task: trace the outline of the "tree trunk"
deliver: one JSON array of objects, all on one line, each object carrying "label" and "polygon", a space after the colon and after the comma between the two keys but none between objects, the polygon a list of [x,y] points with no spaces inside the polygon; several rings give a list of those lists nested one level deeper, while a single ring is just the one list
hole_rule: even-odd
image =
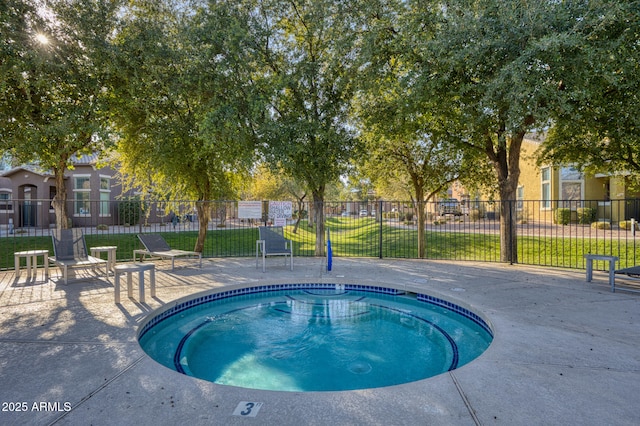
[{"label": "tree trunk", "polygon": [[69,228],[68,214],[67,209],[67,193],[64,181],[64,174],[65,168],[61,167],[59,168],[54,168],[54,174],[56,193],[52,201],[53,208],[55,213],[56,223],[56,229],[60,230]]},{"label": "tree trunk", "polygon": [[517,234],[516,230],[517,222],[517,215],[515,210],[516,204],[515,198],[516,194],[516,189],[512,190],[509,188],[500,188],[500,239],[501,255],[500,260],[503,262],[518,263],[517,252]]},{"label": "tree trunk", "polygon": [[293,233],[296,234],[299,227],[299,225],[302,219],[304,204],[303,199],[304,201],[304,195],[303,197],[297,200],[298,210],[297,219],[294,226]]},{"label": "tree trunk", "polygon": [[196,209],[198,216],[199,229],[194,251],[201,253],[203,253],[204,249],[204,245],[206,238],[208,227],[210,212],[210,201],[200,201],[196,203]]},{"label": "tree trunk", "polygon": [[498,136],[499,140],[497,152],[491,150],[490,158],[493,162],[497,175],[500,200],[500,258],[501,262],[518,263],[517,250],[517,236],[516,231],[517,221],[517,217],[515,209],[516,203],[517,188],[520,172],[519,161],[522,142],[524,138],[525,132],[521,132],[514,134],[508,142],[500,139],[505,137],[503,131]]}]

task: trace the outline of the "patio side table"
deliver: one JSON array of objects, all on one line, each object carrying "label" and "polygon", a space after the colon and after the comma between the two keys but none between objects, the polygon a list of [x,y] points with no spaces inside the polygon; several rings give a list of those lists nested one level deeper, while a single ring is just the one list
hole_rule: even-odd
[{"label": "patio side table", "polygon": [[137,271],[138,274],[139,298],[140,303],[145,303],[144,284],[144,271],[149,271],[149,278],[151,290],[151,296],[155,297],[156,293],[155,288],[155,265],[152,263],[129,263],[125,264],[116,265],[114,269],[115,303],[120,303],[120,275],[126,273],[127,275],[127,282],[128,296],[129,298],[133,297],[132,290],[132,274]]},{"label": "patio side table", "polygon": [[116,262],[116,254],[117,246],[100,246],[98,247],[94,247],[90,248],[91,256],[99,258],[101,253],[106,252],[107,254],[107,271],[113,272]]},{"label": "patio side table", "polygon": [[49,269],[48,250],[30,250],[24,251],[14,252],[14,262],[16,279],[20,274],[20,258],[26,258],[27,278],[30,279],[32,272],[35,279],[37,272],[37,256],[43,256],[44,265],[45,273],[45,277],[49,277]]}]

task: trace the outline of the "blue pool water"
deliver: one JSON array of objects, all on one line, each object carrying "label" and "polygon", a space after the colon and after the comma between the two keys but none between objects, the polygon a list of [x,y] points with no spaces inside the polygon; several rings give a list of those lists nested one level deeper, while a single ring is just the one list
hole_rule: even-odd
[{"label": "blue pool water", "polygon": [[393,289],[355,285],[313,284],[298,284],[256,287],[199,296],[153,315],[139,330],[139,342],[147,354],[161,364],[178,372],[220,384],[257,389],[288,391],[337,391],[389,386],[428,378],[459,367],[478,357],[492,342],[492,331],[479,316],[452,303],[426,295],[409,294]]}]

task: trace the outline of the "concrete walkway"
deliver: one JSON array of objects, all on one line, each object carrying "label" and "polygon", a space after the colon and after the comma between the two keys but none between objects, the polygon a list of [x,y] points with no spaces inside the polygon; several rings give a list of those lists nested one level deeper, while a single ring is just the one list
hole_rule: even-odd
[{"label": "concrete walkway", "polygon": [[[384,259],[334,259],[334,272],[325,274],[323,259],[296,258],[293,273],[283,266],[283,259],[268,259],[266,274],[257,269],[253,259],[205,259],[202,270],[179,261],[173,273],[168,262],[157,262],[157,296],[141,304],[123,294],[122,305],[114,304],[113,284],[87,276],[66,285],[56,277],[44,281],[41,268],[37,279],[26,283],[26,273],[16,280],[12,271],[0,275],[0,425],[333,425],[640,425],[640,293],[610,292],[605,272],[596,273],[592,283],[586,283],[583,271],[489,264]],[[182,296],[234,283],[261,284],[307,282],[400,283],[424,288],[425,292],[469,305],[489,319],[495,329],[495,341],[480,358],[456,370],[426,380],[392,387],[343,392],[306,393],[262,391],[217,385],[171,372],[146,356],[136,342],[136,326],[154,309]],[[246,402],[259,403],[253,417],[234,414],[238,406],[246,407]]]}]

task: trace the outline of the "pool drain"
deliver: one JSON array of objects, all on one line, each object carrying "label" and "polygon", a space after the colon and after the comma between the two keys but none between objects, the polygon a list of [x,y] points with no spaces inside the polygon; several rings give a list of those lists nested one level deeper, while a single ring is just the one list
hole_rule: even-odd
[{"label": "pool drain", "polygon": [[370,364],[366,362],[362,361],[356,361],[352,363],[351,363],[348,368],[350,372],[354,373],[355,374],[367,374],[371,372],[372,368]]}]

